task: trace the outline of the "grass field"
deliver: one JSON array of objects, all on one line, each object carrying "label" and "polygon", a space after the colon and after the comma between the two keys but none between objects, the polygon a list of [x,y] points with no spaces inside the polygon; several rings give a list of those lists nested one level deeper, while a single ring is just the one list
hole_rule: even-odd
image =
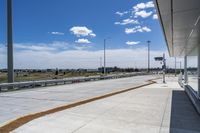
[{"label": "grass field", "polygon": [[[101,75],[101,73],[95,72],[61,72],[57,74],[59,75],[55,75],[55,72],[36,72],[26,73],[25,72],[21,73],[15,74],[15,82],[26,81],[44,80],[55,79],[60,79],[64,78],[73,77],[86,76],[86,77],[90,76]],[[7,73],[0,73],[0,83],[4,83],[7,82]]]}]

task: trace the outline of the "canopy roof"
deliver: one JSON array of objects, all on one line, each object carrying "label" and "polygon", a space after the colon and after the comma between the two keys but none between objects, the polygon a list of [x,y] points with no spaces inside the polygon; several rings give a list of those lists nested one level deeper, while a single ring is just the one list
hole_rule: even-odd
[{"label": "canopy roof", "polygon": [[198,51],[197,50],[197,46],[200,45],[200,15],[200,0],[154,0],[157,10],[157,11],[166,41],[168,48],[170,56],[186,56],[184,55],[192,56],[196,56]]}]

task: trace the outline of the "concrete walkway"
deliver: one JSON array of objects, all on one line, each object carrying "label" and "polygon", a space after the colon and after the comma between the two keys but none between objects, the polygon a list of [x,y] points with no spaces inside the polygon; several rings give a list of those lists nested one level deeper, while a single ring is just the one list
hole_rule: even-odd
[{"label": "concrete walkway", "polygon": [[200,133],[200,117],[195,110],[192,105],[185,93],[179,86],[176,79],[172,78],[167,78],[167,84],[163,84],[159,81],[155,84],[137,89],[132,91],[120,94],[107,98],[93,102],[69,109],[49,115],[40,118],[32,121],[28,123],[13,131],[13,133],[58,133],[124,133]]},{"label": "concrete walkway", "polygon": [[148,75],[144,76],[138,76],[126,78],[116,79],[98,81],[81,83],[75,84],[64,85],[33,89],[27,90],[23,90],[14,92],[0,93],[0,126],[9,121],[25,115],[43,111],[60,106],[85,99],[91,98],[96,96],[101,95],[115,91],[128,88],[133,87],[147,83],[147,80],[153,79],[157,77],[155,76]]}]

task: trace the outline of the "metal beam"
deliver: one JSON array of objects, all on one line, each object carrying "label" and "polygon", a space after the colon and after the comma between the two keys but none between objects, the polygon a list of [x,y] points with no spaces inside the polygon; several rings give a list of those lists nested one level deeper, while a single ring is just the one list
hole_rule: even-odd
[{"label": "metal beam", "polygon": [[7,59],[8,75],[8,83],[13,83],[14,81],[14,77],[13,62],[13,45],[12,30],[12,0],[7,0]]}]

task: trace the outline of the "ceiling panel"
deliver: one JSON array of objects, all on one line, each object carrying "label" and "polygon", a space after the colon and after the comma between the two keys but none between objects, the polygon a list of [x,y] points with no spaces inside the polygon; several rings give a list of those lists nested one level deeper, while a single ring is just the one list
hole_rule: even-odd
[{"label": "ceiling panel", "polygon": [[197,51],[196,48],[199,43],[200,34],[199,29],[200,22],[197,23],[198,18],[200,18],[200,0],[155,0],[155,2],[163,30],[166,40],[170,56],[176,56],[193,55],[197,55]]}]

